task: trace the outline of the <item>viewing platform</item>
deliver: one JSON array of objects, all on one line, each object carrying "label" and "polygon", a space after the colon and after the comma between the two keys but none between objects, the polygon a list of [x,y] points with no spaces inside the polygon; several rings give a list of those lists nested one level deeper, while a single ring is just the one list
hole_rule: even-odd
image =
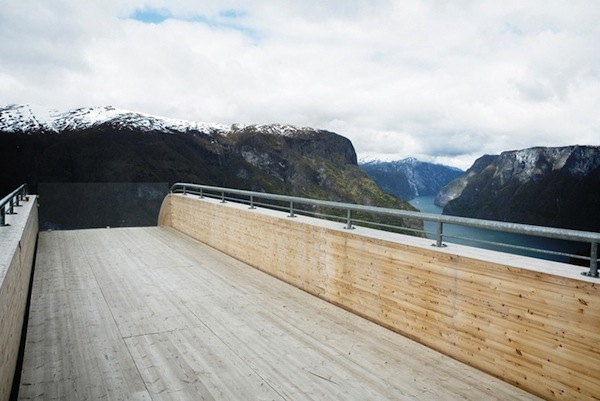
[{"label": "viewing platform", "polygon": [[417,399],[530,400],[536,397],[315,297],[196,241],[170,228],[157,227],[45,232],[40,233],[25,357],[19,395],[22,400],[34,399],[241,400],[412,400]]},{"label": "viewing platform", "polygon": [[[192,195],[172,194],[165,199],[157,227],[39,232],[18,399],[121,400],[487,400],[596,399],[600,393],[600,332],[600,297],[597,278],[583,276],[569,265],[460,246],[433,248],[430,240],[364,228],[350,230],[336,222],[304,216],[289,218],[289,213]],[[27,265],[27,248],[34,244],[35,195],[10,219],[11,229],[20,227],[20,237],[2,238],[2,256],[12,250]],[[3,351],[12,340],[4,330],[19,313],[6,295],[12,258],[4,270],[0,297]],[[11,393],[4,390],[0,394],[1,401]]]}]

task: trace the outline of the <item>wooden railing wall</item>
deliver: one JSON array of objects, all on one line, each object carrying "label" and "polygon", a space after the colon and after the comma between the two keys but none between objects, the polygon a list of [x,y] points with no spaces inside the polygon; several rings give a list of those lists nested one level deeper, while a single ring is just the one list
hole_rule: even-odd
[{"label": "wooden railing wall", "polygon": [[260,209],[248,210],[248,206],[182,195],[169,195],[163,202],[158,225],[167,225],[293,285],[461,361],[478,368],[541,397],[560,400],[597,399],[600,395],[600,286],[596,279],[584,277],[571,271],[567,265],[454,245],[444,249],[432,247],[429,240],[363,229],[346,230],[339,224],[306,217],[290,218],[284,213]]},{"label": "wooden railing wall", "polygon": [[28,201],[22,202],[20,207],[14,209],[17,214],[7,216],[6,222],[11,225],[5,226],[0,226],[0,401],[7,401],[11,394],[11,389],[17,363],[31,275],[38,231],[38,213],[36,196],[30,195]]}]

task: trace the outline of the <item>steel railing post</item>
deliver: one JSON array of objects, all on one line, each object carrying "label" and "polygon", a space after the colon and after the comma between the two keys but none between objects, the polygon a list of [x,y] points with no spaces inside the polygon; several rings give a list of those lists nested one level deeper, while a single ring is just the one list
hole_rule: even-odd
[{"label": "steel railing post", "polygon": [[351,215],[351,210],[349,209],[347,209],[347,214],[346,225],[345,229],[351,230],[352,228],[353,230]]},{"label": "steel railing post", "polygon": [[254,198],[252,194],[250,197],[250,205],[249,209],[255,209],[254,202]]},{"label": "steel railing post", "polygon": [[290,201],[290,206],[289,208],[290,212],[288,216],[289,217],[293,218],[296,217],[294,213],[293,201]]},{"label": "steel railing post", "polygon": [[600,276],[598,270],[598,243],[596,242],[592,242],[591,244],[590,255],[590,271],[581,273],[586,276],[592,277],[596,277],[596,278]]},{"label": "steel railing post", "polygon": [[443,247],[447,246],[443,243],[443,222],[438,222],[437,228],[436,239],[436,243],[434,244],[433,245],[437,247]]}]

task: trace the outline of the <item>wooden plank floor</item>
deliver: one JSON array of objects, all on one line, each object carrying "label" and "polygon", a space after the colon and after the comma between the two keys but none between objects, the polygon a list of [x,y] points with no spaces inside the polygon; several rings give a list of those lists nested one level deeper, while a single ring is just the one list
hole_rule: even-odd
[{"label": "wooden plank floor", "polygon": [[152,227],[46,232],[40,234],[19,399],[116,400],[409,400],[529,400],[537,398],[301,291],[168,228]]}]

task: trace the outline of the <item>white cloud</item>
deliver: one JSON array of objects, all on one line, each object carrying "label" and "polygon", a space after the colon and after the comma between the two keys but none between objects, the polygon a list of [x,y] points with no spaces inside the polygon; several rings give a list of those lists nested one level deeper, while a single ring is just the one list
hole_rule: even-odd
[{"label": "white cloud", "polygon": [[[44,103],[63,108],[107,104],[172,117],[224,123],[289,123],[333,130],[352,139],[359,155],[395,159],[411,156],[466,167],[482,154],[532,146],[561,146],[575,143],[599,145],[600,137],[600,51],[600,9],[594,0],[518,1],[495,2],[471,1],[446,2],[431,0],[400,2],[390,0],[298,1],[186,1],[136,0],[96,2],[23,0],[5,0],[0,18],[0,103]],[[138,11],[159,14],[158,23],[142,23]]]}]

